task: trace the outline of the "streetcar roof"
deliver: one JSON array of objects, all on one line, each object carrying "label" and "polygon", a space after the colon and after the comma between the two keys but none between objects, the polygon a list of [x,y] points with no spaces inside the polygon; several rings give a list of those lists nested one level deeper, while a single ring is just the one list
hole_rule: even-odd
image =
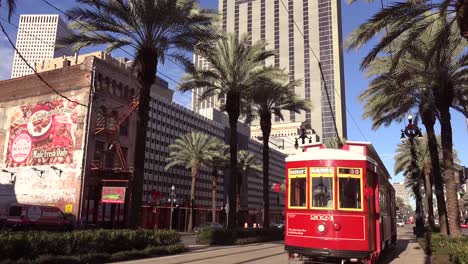
[{"label": "streetcar roof", "polygon": [[322,148],[324,149],[317,149],[309,150],[305,152],[301,152],[300,154],[293,155],[286,157],[286,162],[316,160],[369,160],[374,161],[361,153],[349,151],[347,150]]},{"label": "streetcar roof", "polygon": [[[348,145],[348,150],[346,149],[320,148],[318,144],[313,145],[304,152],[286,157],[286,162],[304,161],[317,160],[343,160],[368,161],[376,166],[385,175],[387,179],[390,179],[391,177],[382,161],[373,146],[370,142],[346,141],[345,145]],[[366,151],[362,149],[350,147],[349,146],[360,146],[366,148]],[[367,151],[367,156],[363,153]]]}]

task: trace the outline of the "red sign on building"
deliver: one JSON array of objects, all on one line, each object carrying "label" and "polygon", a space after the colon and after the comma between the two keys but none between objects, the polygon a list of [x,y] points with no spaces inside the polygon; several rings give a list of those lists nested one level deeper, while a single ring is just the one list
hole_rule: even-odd
[{"label": "red sign on building", "polygon": [[126,188],[124,187],[103,187],[102,190],[102,203],[124,204],[125,198]]}]

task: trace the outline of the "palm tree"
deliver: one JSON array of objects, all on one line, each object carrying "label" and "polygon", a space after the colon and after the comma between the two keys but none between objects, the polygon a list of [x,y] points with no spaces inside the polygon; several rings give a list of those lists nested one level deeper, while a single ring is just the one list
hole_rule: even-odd
[{"label": "palm tree", "polygon": [[405,186],[412,191],[414,197],[416,201],[416,213],[417,217],[416,222],[416,226],[424,226],[424,216],[422,204],[422,199],[423,195],[421,191],[424,187],[424,178],[421,174],[421,170],[422,166],[421,157],[422,153],[421,152],[420,143],[416,138],[411,142],[407,141],[399,145],[396,151],[397,153],[395,157],[395,175],[402,172],[405,177]]},{"label": "palm tree", "polygon": [[212,169],[211,177],[212,187],[212,222],[216,222],[216,195],[217,183],[219,172],[219,170],[225,169],[229,163],[229,147],[220,140],[216,140],[214,148],[214,153],[213,157],[209,163],[208,167]]},{"label": "palm tree", "polygon": [[[239,39],[236,35],[231,34],[223,37],[212,46],[208,48],[200,49],[199,53],[211,66],[207,69],[191,68],[188,75],[184,77],[184,81],[179,88],[182,92],[199,88],[205,89],[200,99],[204,99],[215,94],[226,99],[226,104],[221,108],[228,113],[230,128],[230,176],[229,180],[231,184],[228,194],[229,208],[237,208],[235,199],[236,187],[236,180],[239,176],[237,164],[238,141],[237,136],[237,124],[247,97],[248,91],[252,85],[259,76],[266,76],[270,74],[269,70],[265,70],[262,66],[265,59],[274,55],[273,51],[265,49],[267,45],[263,40],[252,44],[246,35]],[[237,223],[234,210],[230,210],[228,215],[230,227],[235,227]]]},{"label": "palm tree", "polygon": [[[434,178],[440,226],[441,226],[441,233],[447,234],[447,222],[444,190],[438,155],[439,151],[437,145],[434,128],[437,113],[435,108],[435,104],[431,90],[432,76],[426,76],[424,71],[418,72],[414,69],[424,69],[424,54],[418,54],[418,56],[405,56],[399,61],[401,62],[393,71],[389,71],[392,66],[391,56],[379,56],[371,63],[367,69],[367,77],[375,77],[370,83],[368,88],[360,95],[360,100],[366,102],[364,117],[370,117],[373,122],[373,129],[377,129],[382,125],[387,126],[395,121],[401,121],[404,116],[413,109],[421,116],[422,122],[426,129],[428,140],[432,171]],[[414,54],[420,50],[415,48],[422,43],[414,44]]]},{"label": "palm tree", "polygon": [[141,220],[141,209],[147,125],[149,108],[150,88],[154,82],[159,61],[163,63],[168,57],[187,65],[190,61],[183,52],[193,49],[196,44],[214,37],[211,23],[213,16],[213,12],[197,8],[197,0],[102,0],[98,1],[76,0],[87,7],[76,7],[68,11],[68,15],[76,22],[71,24],[71,28],[79,30],[79,34],[72,35],[59,41],[63,44],[72,45],[77,49],[88,46],[108,44],[108,52],[128,46],[135,53],[133,67],[140,85],[137,132],[135,150],[134,176],[131,185],[131,211],[130,226],[136,227]]},{"label": "palm tree", "polygon": [[[393,42],[392,47],[387,47],[383,50],[388,53],[392,50],[404,50],[408,52],[402,54],[373,57],[370,63],[363,62],[370,76],[377,76],[371,83],[369,87],[361,96],[361,100],[367,100],[365,117],[372,117],[376,128],[383,124],[387,125],[394,121],[401,121],[404,115],[413,108],[417,109],[421,116],[429,137],[432,170],[436,175],[434,179],[439,215],[443,227],[445,211],[443,204],[444,194],[442,181],[445,181],[447,192],[447,211],[451,222],[448,230],[455,236],[460,235],[460,229],[457,223],[455,178],[452,170],[446,170],[443,178],[437,176],[440,171],[434,130],[435,118],[438,117],[441,123],[442,147],[445,151],[444,165],[448,168],[453,168],[452,141],[449,107],[452,107],[457,110],[464,110],[457,105],[464,103],[464,97],[456,98],[467,91],[468,70],[465,68],[468,63],[468,56],[464,55],[461,39],[456,32],[456,26],[447,24],[435,14],[433,18],[427,18],[438,21],[425,31],[420,33],[418,39],[408,42],[412,38],[411,34],[404,34]],[[453,232],[449,229],[453,227]]]},{"label": "palm tree", "polygon": [[335,149],[341,149],[346,142],[348,140],[345,138],[341,139],[337,138],[331,138],[324,142],[325,147]]},{"label": "palm tree", "polygon": [[[433,176],[431,163],[431,159],[428,146],[429,144],[427,134],[422,138],[416,140],[414,145],[416,149],[417,157],[417,169],[420,175],[417,179],[412,179],[410,176],[409,185],[414,186],[415,181],[422,181],[425,193],[424,193],[426,204],[427,204],[428,222],[433,231],[435,225],[434,218],[432,186],[433,180],[432,181]],[[398,159],[397,158],[399,171],[400,173],[404,168],[411,167],[411,153],[410,148],[406,146],[398,148],[399,152]]]},{"label": "palm tree", "polygon": [[[425,0],[408,0],[394,3],[383,8],[355,30],[351,33],[351,37],[347,44],[348,48],[359,48],[381,32],[385,32],[385,36],[380,41],[362,62],[361,66],[365,67],[382,51],[403,34],[407,34],[409,36],[407,44],[416,39],[426,30],[430,28],[433,24],[447,19],[450,25],[457,25],[458,31],[464,38],[468,39],[468,18],[465,14],[468,7],[468,0],[443,0],[439,1]],[[407,51],[403,49],[396,52],[396,57],[400,56]],[[358,0],[348,0],[349,4]],[[370,3],[374,0],[366,0]],[[418,26],[413,25],[418,24]]]},{"label": "palm tree", "polygon": [[240,212],[240,204],[241,190],[243,182],[242,181],[244,174],[248,180],[249,173],[260,173],[262,170],[261,164],[259,162],[255,154],[246,150],[239,150],[238,157],[238,164],[240,173],[240,177],[238,177],[236,194],[236,201],[237,205],[236,210],[239,218],[241,217]]},{"label": "palm tree", "polygon": [[192,180],[191,185],[191,202],[188,227],[187,226],[188,232],[191,232],[193,227],[193,210],[195,198],[195,194],[196,180],[199,174],[200,169],[207,168],[217,154],[216,149],[219,140],[215,138],[200,132],[191,132],[176,139],[173,144],[169,145],[170,155],[166,160],[168,163],[165,167],[165,171],[174,166],[184,166],[188,169],[191,169],[191,176]]},{"label": "palm tree", "polygon": [[[16,0],[5,0],[6,3],[8,7],[8,22],[10,22],[12,16],[16,8]],[[2,8],[3,0],[0,0],[0,9]]]},{"label": "palm tree", "polygon": [[251,103],[248,104],[247,119],[247,123],[256,118],[260,117],[260,126],[262,131],[263,151],[263,227],[269,227],[269,193],[270,189],[269,184],[269,140],[271,132],[272,122],[272,115],[284,120],[282,110],[292,111],[298,113],[302,110],[309,110],[308,103],[303,99],[298,98],[295,94],[295,87],[301,83],[297,81],[285,83],[287,81],[288,75],[284,73],[279,75],[275,79],[261,78],[255,84],[250,92],[250,96]]}]

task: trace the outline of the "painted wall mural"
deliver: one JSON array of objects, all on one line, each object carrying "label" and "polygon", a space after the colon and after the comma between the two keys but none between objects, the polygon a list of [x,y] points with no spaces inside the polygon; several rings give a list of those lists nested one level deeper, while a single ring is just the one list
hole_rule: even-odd
[{"label": "painted wall mural", "polygon": [[[0,197],[5,198],[0,200],[0,216],[4,213],[8,204],[17,203],[40,205],[51,205],[59,207],[64,213],[68,207],[73,214],[77,214],[81,185],[82,165],[84,152],[83,148],[85,131],[87,127],[85,123],[87,108],[64,99],[55,99],[51,100],[44,96],[8,102],[5,106],[6,112],[2,123],[0,119],[0,139],[2,143],[0,167],[15,174],[15,182],[11,183],[9,173],[0,173]],[[73,99],[86,104],[88,92],[74,92]]]},{"label": "painted wall mural", "polygon": [[73,160],[73,154],[76,138],[77,108],[75,103],[62,100],[46,102],[32,105],[22,106],[12,109],[12,113],[10,122],[9,141],[7,146],[6,167],[14,167],[44,165],[65,164],[70,164]]}]

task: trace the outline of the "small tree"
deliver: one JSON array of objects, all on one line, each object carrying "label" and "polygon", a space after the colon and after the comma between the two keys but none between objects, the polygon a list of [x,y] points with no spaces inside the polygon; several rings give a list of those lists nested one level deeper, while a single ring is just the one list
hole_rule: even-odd
[{"label": "small tree", "polygon": [[270,189],[269,182],[269,155],[270,153],[269,142],[272,125],[272,117],[275,116],[284,121],[282,111],[285,110],[298,113],[303,110],[310,110],[309,106],[306,100],[300,98],[295,95],[295,87],[299,85],[299,81],[288,82],[288,75],[278,69],[271,69],[279,73],[272,78],[259,78],[250,91],[250,99],[251,103],[247,105],[247,124],[254,118],[259,118],[262,133],[263,147],[263,227],[269,227],[269,193]]},{"label": "small tree", "polygon": [[193,132],[182,136],[182,137],[176,139],[174,144],[169,145],[170,155],[167,161],[168,163],[165,168],[165,171],[174,166],[183,166],[188,169],[191,169],[191,175],[192,181],[191,185],[190,210],[188,228],[188,232],[192,232],[193,226],[193,208],[195,197],[196,180],[199,174],[200,168],[207,168],[217,154],[216,151],[217,143],[217,139],[200,132]]},{"label": "small tree", "polygon": [[[184,77],[184,81],[179,88],[182,91],[186,91],[200,88],[204,89],[202,99],[215,95],[226,98],[226,103],[223,109],[228,114],[230,129],[230,171],[228,196],[230,208],[237,208],[236,204],[236,199],[232,199],[236,193],[236,184],[240,176],[238,170],[237,158],[238,150],[237,125],[248,94],[249,89],[259,76],[271,76],[269,72],[265,72],[262,67],[264,60],[274,55],[273,51],[267,49],[267,43],[260,41],[252,43],[246,35],[240,38],[234,34],[230,34],[220,39],[210,47],[203,46],[197,51],[210,65],[209,69],[189,68],[189,74]],[[238,224],[233,211],[228,216],[229,220],[229,224],[232,229]]]},{"label": "small tree", "polygon": [[216,222],[216,195],[217,183],[219,171],[225,169],[229,164],[229,146],[225,144],[220,140],[216,140],[214,145],[214,149],[213,158],[209,162],[208,166],[212,169],[211,177],[212,187],[212,222]]},{"label": "small tree", "polygon": [[241,173],[240,177],[238,179],[236,194],[237,204],[236,212],[239,214],[241,190],[243,182],[242,181],[243,175],[246,175],[248,178],[248,173],[260,173],[262,170],[261,164],[259,162],[256,155],[254,153],[244,150],[240,150],[238,154],[238,159],[239,169]]}]

